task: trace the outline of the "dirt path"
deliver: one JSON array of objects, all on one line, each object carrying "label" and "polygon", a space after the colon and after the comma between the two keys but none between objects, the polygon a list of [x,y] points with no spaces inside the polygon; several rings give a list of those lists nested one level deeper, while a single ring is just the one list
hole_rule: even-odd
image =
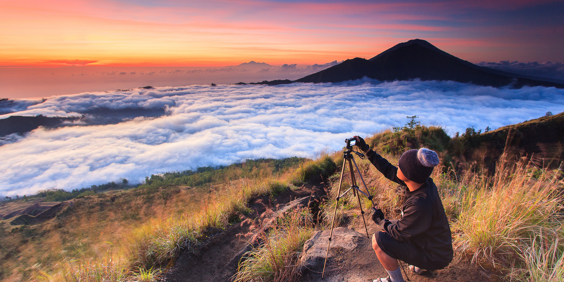
[{"label": "dirt path", "polygon": [[288,191],[275,197],[264,196],[252,199],[249,206],[252,211],[242,222],[227,227],[223,232],[217,229],[215,234],[211,234],[209,239],[196,254],[185,252],[176,260],[174,264],[163,277],[160,281],[228,281],[236,273],[238,264],[241,257],[245,252],[251,249],[251,241],[256,238],[261,228],[276,217],[288,203],[297,204],[298,201],[305,201],[306,206],[310,196],[314,199],[318,199],[326,194],[321,185],[305,185],[294,191]]}]

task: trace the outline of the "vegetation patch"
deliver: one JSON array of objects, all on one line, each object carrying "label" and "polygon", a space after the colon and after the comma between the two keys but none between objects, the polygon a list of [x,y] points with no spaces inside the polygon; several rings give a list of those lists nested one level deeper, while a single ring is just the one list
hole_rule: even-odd
[{"label": "vegetation patch", "polygon": [[312,216],[307,209],[305,210],[295,210],[278,221],[277,225],[268,234],[264,233],[262,235],[263,243],[258,247],[248,252],[239,265],[238,271],[234,277],[234,281],[238,282],[247,281],[295,281],[299,276],[297,264],[299,254],[303,248],[304,243],[310,238],[315,230]]}]

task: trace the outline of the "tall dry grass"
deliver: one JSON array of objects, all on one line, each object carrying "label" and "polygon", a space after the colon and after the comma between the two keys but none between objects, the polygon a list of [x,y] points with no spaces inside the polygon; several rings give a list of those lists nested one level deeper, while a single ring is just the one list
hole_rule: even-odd
[{"label": "tall dry grass", "polygon": [[240,189],[230,189],[221,193],[216,193],[204,202],[199,212],[152,220],[134,231],[130,240],[128,257],[131,265],[144,267],[161,266],[169,260],[179,254],[180,250],[193,250],[206,237],[206,233],[211,229],[222,229],[227,226],[230,214],[244,211],[250,198],[257,195],[269,193],[274,188],[279,188],[280,182],[268,180],[247,181]]},{"label": "tall dry grass", "polygon": [[517,280],[530,281],[564,281],[564,251],[562,247],[562,230],[555,232],[551,230],[544,232],[550,232],[543,234],[537,234],[526,244],[520,246],[520,256],[524,263],[524,267],[518,268],[513,270],[511,277],[515,277]]},{"label": "tall dry grass", "polygon": [[214,230],[221,229],[225,227],[231,214],[245,211],[247,203],[251,197],[261,194],[266,194],[281,187],[281,182],[270,179],[245,181],[242,185],[211,194],[202,201],[198,209],[190,209],[190,213],[163,215],[157,218],[150,219],[124,236],[119,248],[110,254],[92,259],[88,258],[70,261],[61,268],[58,273],[51,275],[37,275],[51,281],[111,281],[146,280],[150,277],[157,278],[159,269],[163,267],[183,250],[192,251]]},{"label": "tall dry grass", "polygon": [[239,265],[238,271],[234,277],[234,282],[253,281],[296,281],[299,276],[299,270],[297,262],[299,254],[306,240],[310,238],[315,230],[313,224],[313,218],[307,209],[303,210],[296,210],[287,215],[282,219],[278,223],[268,234],[262,234],[263,244],[247,253],[243,260]]},{"label": "tall dry grass", "polygon": [[[472,255],[472,261],[477,262],[484,261],[494,266],[500,264],[505,267],[517,266],[524,257],[523,250],[534,248],[538,234],[544,234],[555,239],[562,235],[562,187],[558,186],[559,174],[547,171],[535,173],[533,167],[522,163],[514,166],[510,165],[500,165],[494,177],[489,181],[483,181],[481,175],[476,175],[467,183],[461,183],[460,187],[463,192],[460,199],[459,215],[453,224],[453,228],[456,233],[455,242],[457,249],[462,252]],[[560,242],[558,248],[564,248],[564,243]]]}]

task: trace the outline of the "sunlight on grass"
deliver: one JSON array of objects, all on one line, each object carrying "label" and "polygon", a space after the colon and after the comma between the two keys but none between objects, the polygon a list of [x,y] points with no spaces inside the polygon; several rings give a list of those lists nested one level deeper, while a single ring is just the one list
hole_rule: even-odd
[{"label": "sunlight on grass", "polygon": [[[531,260],[531,255],[524,255],[523,251],[530,253],[538,254],[539,248],[538,234],[543,234],[558,237],[555,230],[561,229],[563,217],[560,213],[562,209],[561,195],[558,188],[556,174],[545,172],[535,177],[530,171],[530,167],[523,164],[519,164],[514,167],[508,166],[500,166],[492,180],[486,185],[477,185],[484,183],[478,180],[468,183],[469,187],[462,186],[466,183],[461,183],[459,187],[464,187],[460,205],[460,213],[457,220],[452,225],[456,235],[455,242],[458,251],[470,254],[474,262],[487,262],[495,267],[498,263],[507,268],[520,263],[519,258],[524,256],[526,260]],[[556,240],[557,244],[554,248],[560,249],[564,248],[563,241]],[[479,175],[473,177],[479,180]]]},{"label": "sunlight on grass", "polygon": [[325,179],[329,177],[331,173],[333,173],[337,167],[337,166],[330,156],[324,155],[318,159],[314,161],[308,161],[302,164],[295,170],[290,178],[289,182],[294,185],[297,186],[314,179]]},{"label": "sunlight on grass", "polygon": [[[97,259],[79,259],[69,262],[67,266],[50,276],[43,272],[42,278],[52,281],[64,280],[69,281],[117,281],[127,280],[134,276],[138,280],[149,281],[157,276],[161,268],[166,267],[169,262],[183,251],[195,252],[198,246],[210,236],[228,226],[230,218],[236,218],[236,213],[244,213],[248,210],[247,205],[252,197],[269,194],[275,196],[290,189],[291,184],[287,184],[288,178],[295,180],[297,174],[300,183],[306,182],[318,175],[322,177],[331,173],[335,165],[329,157],[323,157],[318,160],[305,163],[300,167],[300,171],[278,177],[263,177],[265,173],[254,173],[258,177],[254,179],[242,179],[234,186],[232,180],[221,189],[212,189],[207,193],[200,193],[196,203],[192,200],[185,212],[169,214],[163,210],[158,216],[146,220],[141,225],[122,235],[125,240],[111,257],[102,256]],[[303,239],[306,233],[301,232],[298,238]],[[146,197],[154,197],[156,190]],[[163,197],[169,194],[160,193]],[[156,189],[151,186],[147,189]]]},{"label": "sunlight on grass", "polygon": [[125,281],[127,273],[123,260],[116,260],[114,256],[109,254],[101,260],[77,260],[68,262],[65,268],[66,271],[63,275],[63,277],[49,277],[51,281],[70,281],[74,282],[85,281],[94,281],[98,282],[107,281]]},{"label": "sunlight on grass", "polygon": [[136,275],[134,275],[136,281],[141,282],[146,282],[155,281],[161,272],[160,270],[154,270],[152,266],[149,270],[140,267]]},{"label": "sunlight on grass", "polygon": [[297,267],[298,253],[302,249],[304,244],[312,235],[315,229],[313,227],[313,219],[307,209],[303,210],[296,210],[278,221],[278,225],[267,234],[263,234],[262,238],[264,242],[261,246],[248,252],[239,265],[238,271],[234,277],[234,281],[238,282],[247,281],[296,281],[298,277]]}]

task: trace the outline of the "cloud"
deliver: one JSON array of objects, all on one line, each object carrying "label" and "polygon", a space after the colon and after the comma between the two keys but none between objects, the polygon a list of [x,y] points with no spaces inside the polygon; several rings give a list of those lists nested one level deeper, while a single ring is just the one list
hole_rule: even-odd
[{"label": "cloud", "polygon": [[[342,148],[344,139],[355,135],[368,136],[376,132],[406,124],[406,116],[417,115],[422,124],[443,126],[451,136],[473,125],[476,129],[495,128],[543,116],[548,111],[555,113],[564,112],[564,90],[540,87],[525,87],[521,89],[500,89],[453,82],[421,81],[404,81],[381,83],[366,79],[353,82],[334,84],[295,84],[276,86],[248,85],[234,85],[170,87],[103,93],[89,93],[54,97],[15,114],[71,115],[95,109],[137,109],[137,117],[115,124],[88,126],[73,126],[50,130],[39,128],[29,133],[23,138],[12,138],[0,147],[0,193],[8,196],[32,194],[42,189],[56,188],[68,190],[125,179],[137,184],[151,174],[229,164],[255,158],[311,157],[321,150],[336,151]],[[164,110],[167,114],[155,118],[144,115],[158,109]]]},{"label": "cloud", "polygon": [[46,61],[46,63],[51,64],[53,63],[56,64],[71,65],[76,66],[76,65],[80,66],[84,66],[90,64],[92,64],[97,62],[99,61],[93,60],[81,60],[75,59],[77,60],[52,60]]},{"label": "cloud", "polygon": [[557,62],[527,62],[527,63],[515,61],[512,62],[508,61],[501,61],[499,62],[482,62],[478,64],[478,65],[495,69],[519,74],[529,76],[544,78],[557,82],[564,83],[564,64]]},{"label": "cloud", "polygon": [[1,115],[8,114],[10,113],[23,111],[27,109],[29,107],[35,104],[41,103],[43,101],[41,100],[10,100],[6,98],[2,98],[1,100],[0,98],[0,117],[1,119]]}]

